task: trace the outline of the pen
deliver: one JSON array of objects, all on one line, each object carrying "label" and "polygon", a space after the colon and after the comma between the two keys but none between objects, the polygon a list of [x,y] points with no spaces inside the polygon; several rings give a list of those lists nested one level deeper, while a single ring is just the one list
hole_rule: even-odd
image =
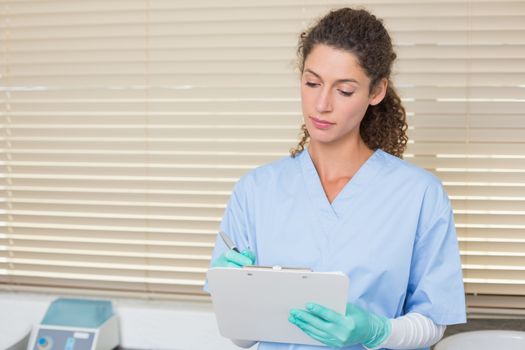
[{"label": "pen", "polygon": [[219,234],[221,237],[226,246],[231,250],[234,250],[235,252],[240,253],[240,252],[233,242],[224,231],[219,231]]}]

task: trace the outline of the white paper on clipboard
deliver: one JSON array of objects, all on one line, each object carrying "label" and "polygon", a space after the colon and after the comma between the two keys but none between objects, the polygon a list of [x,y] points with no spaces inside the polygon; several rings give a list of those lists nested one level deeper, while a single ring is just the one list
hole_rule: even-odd
[{"label": "white paper on clipboard", "polygon": [[305,308],[306,303],[315,302],[341,313],[345,313],[349,282],[348,277],[340,272],[309,272],[284,269],[280,270],[272,269],[246,268],[241,269],[229,268],[209,268],[207,275],[208,287],[212,298],[213,306],[221,335],[230,339],[264,341],[314,345],[324,345],[310,337],[288,321],[289,313],[292,308]]}]

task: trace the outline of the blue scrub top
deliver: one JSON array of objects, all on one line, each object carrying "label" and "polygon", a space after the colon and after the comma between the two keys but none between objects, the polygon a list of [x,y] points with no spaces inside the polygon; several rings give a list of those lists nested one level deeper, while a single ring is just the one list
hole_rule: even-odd
[{"label": "blue scrub top", "polygon": [[[350,284],[348,300],[372,312],[394,319],[410,312],[417,312],[442,325],[461,323],[466,321],[464,292],[460,259],[450,201],[439,180],[430,173],[381,150],[376,150],[330,204],[327,198],[309,153],[306,149],[294,158],[289,156],[253,170],[241,178],[235,187],[222,220],[221,229],[228,233],[240,249],[250,249],[255,252],[258,265],[297,267],[308,267],[315,271],[341,271],[349,276]],[[312,346],[261,342],[258,349],[320,349]],[[218,237],[211,261],[217,259],[227,248]],[[346,349],[364,349],[360,344]]]}]

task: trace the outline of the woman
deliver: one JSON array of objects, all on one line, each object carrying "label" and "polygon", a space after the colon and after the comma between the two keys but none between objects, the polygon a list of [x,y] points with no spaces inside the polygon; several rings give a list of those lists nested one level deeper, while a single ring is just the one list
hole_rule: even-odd
[{"label": "woman", "polygon": [[[427,348],[442,337],[446,325],[465,322],[465,303],[460,262],[450,202],[439,180],[431,174],[400,159],[407,144],[405,112],[390,80],[391,68],[395,57],[390,38],[381,21],[366,11],[344,8],[328,14],[301,36],[299,47],[302,107],[304,119],[302,140],[289,156],[254,170],[237,182],[220,228],[229,234],[239,247],[248,248],[240,254],[229,250],[218,240],[212,258],[212,266],[239,267],[250,264],[308,267],[315,271],[343,271],[351,280],[346,314],[339,314],[320,305],[308,304],[303,310],[291,310],[288,320],[313,338],[330,347],[353,349],[373,348],[414,349]],[[260,342],[259,349],[317,349],[311,346]]]}]

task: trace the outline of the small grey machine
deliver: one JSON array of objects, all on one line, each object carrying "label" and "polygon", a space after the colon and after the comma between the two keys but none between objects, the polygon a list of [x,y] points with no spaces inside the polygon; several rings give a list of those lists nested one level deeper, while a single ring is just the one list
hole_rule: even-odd
[{"label": "small grey machine", "polygon": [[111,301],[102,300],[91,300],[81,299],[59,298],[51,303],[41,323],[32,330],[27,350],[110,350],[118,346],[120,342],[120,334],[118,317],[114,314]]}]

